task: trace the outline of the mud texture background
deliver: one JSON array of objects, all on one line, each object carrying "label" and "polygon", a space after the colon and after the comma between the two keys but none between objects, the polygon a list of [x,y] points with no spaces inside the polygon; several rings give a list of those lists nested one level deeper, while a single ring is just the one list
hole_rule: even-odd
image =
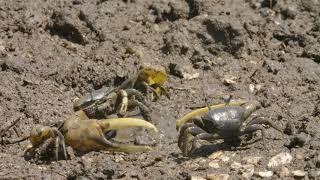
[{"label": "mud texture background", "polygon": [[[2,142],[0,149],[0,179],[189,179],[213,178],[214,174],[233,179],[249,178],[258,179],[263,177],[260,172],[272,173],[269,179],[283,178],[288,179],[320,179],[320,57],[320,0],[136,0],[58,0],[31,0],[27,1],[15,0],[1,0],[0,5],[0,121],[2,130],[15,121],[19,122],[2,135]],[[115,87],[133,74],[143,64],[161,65],[165,67],[169,76],[166,86],[171,96],[169,100],[165,97],[151,104],[153,121],[161,132],[153,138],[157,141],[154,152],[127,155],[122,153],[94,152],[75,157],[71,160],[49,161],[38,161],[22,157],[27,141],[16,144],[6,144],[7,140],[14,139],[28,135],[29,131],[35,124],[52,125],[62,121],[73,113],[72,106],[73,100],[92,90],[106,86]],[[283,135],[271,128],[267,128],[266,148],[261,140],[246,148],[223,148],[218,159],[211,156],[183,157],[177,145],[177,134],[174,121],[198,106],[205,106],[205,96],[209,97],[209,103],[219,103],[232,94],[234,99],[257,100],[264,106],[256,113],[269,118],[286,131]],[[271,157],[287,151],[292,159],[289,163],[271,169],[267,167]],[[261,158],[256,162],[246,162],[253,157]],[[253,136],[259,138],[262,134],[258,132]]]}]

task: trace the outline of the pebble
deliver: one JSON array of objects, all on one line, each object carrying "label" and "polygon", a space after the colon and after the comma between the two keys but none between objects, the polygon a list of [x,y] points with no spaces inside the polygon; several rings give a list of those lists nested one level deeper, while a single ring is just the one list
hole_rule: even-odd
[{"label": "pebble", "polygon": [[242,165],[240,164],[242,163],[234,162],[233,162],[230,167],[231,169],[236,170],[240,169]]},{"label": "pebble", "polygon": [[318,170],[311,169],[310,171],[309,169],[309,177],[311,177],[315,179],[316,177],[320,177],[320,170],[316,171]]},{"label": "pebble", "polygon": [[222,155],[220,158],[222,162],[228,162],[230,159],[228,156]]},{"label": "pebble", "polygon": [[290,176],[290,172],[288,168],[284,167],[282,167],[280,173],[280,177],[286,177]]},{"label": "pebble", "polygon": [[0,51],[4,51],[5,49],[5,47],[4,46],[0,44]]},{"label": "pebble", "polygon": [[254,165],[251,164],[243,165],[242,164],[237,162],[233,162],[230,167],[231,167],[231,169],[238,171],[239,175],[240,173],[242,177],[248,179],[252,177],[254,173]]},{"label": "pebble", "polygon": [[290,154],[286,152],[281,152],[283,153],[280,153],[272,157],[269,161],[268,165],[267,165],[269,169],[272,168],[273,168],[283,165],[291,163],[292,159],[293,159],[291,155]]},{"label": "pebble", "polygon": [[5,51],[5,46],[3,46],[3,41],[0,40],[0,51]]},{"label": "pebble", "polygon": [[216,169],[220,168],[220,166],[217,160],[213,160],[215,161],[211,161],[209,164],[209,166]]},{"label": "pebble", "polygon": [[222,151],[218,151],[213,153],[207,158],[209,158],[214,160],[220,158],[221,155],[222,157],[223,153]]},{"label": "pebble", "polygon": [[240,172],[242,176],[243,177],[247,179],[249,179],[253,176],[254,172],[254,166],[252,165],[244,165],[240,170]]},{"label": "pebble", "polygon": [[229,85],[234,84],[236,83],[237,77],[236,77],[232,75],[225,75],[223,78],[223,82],[225,85]]},{"label": "pebble", "polygon": [[126,52],[127,53],[132,54],[138,56],[138,58],[141,58],[139,59],[143,58],[144,55],[141,49],[136,48],[132,47],[127,47]]},{"label": "pebble", "polygon": [[303,153],[297,152],[295,156],[295,158],[299,160],[303,160],[304,158],[304,157]]},{"label": "pebble", "polygon": [[169,65],[170,73],[171,74],[175,76],[189,80],[199,78],[200,74],[194,70],[192,66],[190,65],[186,65],[182,66],[179,64],[174,63],[170,63]]},{"label": "pebble", "polygon": [[294,170],[296,171],[292,171],[293,176],[296,177],[304,177],[306,174],[306,172],[301,170]]},{"label": "pebble", "polygon": [[194,180],[207,180],[205,178],[197,176],[193,176],[189,179]]},{"label": "pebble", "polygon": [[118,163],[124,161],[124,159],[122,155],[116,155],[115,157],[114,155],[114,159],[113,157],[114,162]]},{"label": "pebble", "polygon": [[242,159],[242,163],[247,164],[249,164],[258,165],[258,164],[260,161],[262,157],[256,156],[247,156],[249,157],[245,157]]},{"label": "pebble", "polygon": [[156,32],[160,32],[161,30],[158,24],[154,24],[153,26],[153,30]]},{"label": "pebble", "polygon": [[273,172],[271,171],[260,171],[262,172],[258,172],[257,174],[259,177],[266,178],[273,176]]},{"label": "pebble", "polygon": [[255,85],[253,84],[249,84],[249,89],[251,93],[253,93],[255,89]]},{"label": "pebble", "polygon": [[210,174],[208,175],[207,176],[207,180],[228,180],[229,179],[229,175],[227,174]]},{"label": "pebble", "polygon": [[219,160],[223,162],[227,162],[231,159],[229,157],[225,155],[222,151],[217,151],[219,152],[216,152],[210,155],[208,158],[215,160]]}]

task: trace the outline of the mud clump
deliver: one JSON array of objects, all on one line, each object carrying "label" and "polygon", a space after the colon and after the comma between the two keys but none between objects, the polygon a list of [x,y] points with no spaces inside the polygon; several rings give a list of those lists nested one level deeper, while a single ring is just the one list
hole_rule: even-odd
[{"label": "mud clump", "polygon": [[210,36],[211,36],[212,40],[210,43],[210,39],[206,40],[211,44],[209,51],[213,54],[218,54],[219,51],[224,51],[234,55],[238,53],[244,45],[243,34],[243,30],[240,25],[231,24],[224,21],[219,20],[215,17],[207,17],[209,18],[203,21],[204,25],[206,25],[207,31]]}]

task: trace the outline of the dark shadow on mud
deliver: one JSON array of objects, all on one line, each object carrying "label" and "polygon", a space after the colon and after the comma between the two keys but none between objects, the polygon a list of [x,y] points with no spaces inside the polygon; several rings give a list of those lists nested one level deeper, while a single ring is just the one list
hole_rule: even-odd
[{"label": "dark shadow on mud", "polygon": [[183,156],[182,154],[172,153],[170,155],[172,158],[172,160],[179,164],[180,164],[191,159],[195,159],[201,157],[207,157],[211,155],[213,153],[219,151],[229,151],[246,150],[252,147],[250,145],[262,140],[261,138],[258,139],[256,139],[249,142],[243,143],[245,144],[240,145],[240,143],[233,144],[222,142],[223,143],[209,144],[203,145],[200,147],[194,150],[190,156]]}]

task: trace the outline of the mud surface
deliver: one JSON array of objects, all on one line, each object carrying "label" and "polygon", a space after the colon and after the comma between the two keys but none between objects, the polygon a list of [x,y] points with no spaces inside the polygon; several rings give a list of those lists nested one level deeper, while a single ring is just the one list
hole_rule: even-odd
[{"label": "mud surface", "polygon": [[[272,179],[280,177],[314,179],[319,178],[320,158],[320,31],[320,1],[316,0],[184,0],[96,0],[92,1],[78,0],[36,0],[30,1],[2,0],[0,4],[0,116],[1,130],[17,120],[16,125],[3,134],[0,149],[0,179],[158,179],[183,179],[198,177],[205,178],[211,174],[228,174],[230,179],[238,179],[248,177],[260,179],[259,171],[266,171],[269,159],[280,152],[289,152],[293,158],[291,162],[273,170]],[[23,157],[23,150],[27,143],[5,144],[7,140],[14,139],[28,135],[29,131],[35,124],[52,125],[62,121],[73,113],[72,107],[74,99],[86,93],[104,86],[115,87],[133,74],[144,64],[163,65],[170,77],[166,85],[171,96],[169,100],[165,97],[151,104],[153,121],[161,132],[154,137],[157,142],[154,151],[142,154],[130,154],[102,152],[91,152],[81,156],[76,156],[72,160],[48,161],[37,161]],[[263,105],[257,114],[267,117],[287,132],[283,135],[271,128],[266,129],[266,143],[259,141],[246,148],[223,148],[223,153],[228,159],[218,163],[220,167],[209,165],[212,160],[206,156],[191,158],[183,157],[177,145],[177,133],[175,129],[175,120],[190,112],[192,108],[204,106],[206,96],[210,103],[219,103],[232,94],[234,99],[257,100]],[[248,175],[234,167],[234,162],[243,163],[243,159],[252,156],[262,157],[258,164],[254,164],[254,172]],[[259,138],[262,134],[258,132],[253,136]]]}]

